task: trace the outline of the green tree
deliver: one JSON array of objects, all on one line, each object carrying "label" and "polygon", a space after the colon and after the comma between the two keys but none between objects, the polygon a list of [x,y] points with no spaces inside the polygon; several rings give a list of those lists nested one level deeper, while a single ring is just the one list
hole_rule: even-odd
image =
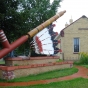
[{"label": "green tree", "polygon": [[9,41],[13,41],[22,36],[23,35],[27,34],[26,33],[34,28],[54,15],[55,15],[56,12],[58,7],[60,7],[60,4],[61,0],[53,0],[52,4],[51,2],[50,4],[50,0],[0,0],[0,29],[3,29]]}]

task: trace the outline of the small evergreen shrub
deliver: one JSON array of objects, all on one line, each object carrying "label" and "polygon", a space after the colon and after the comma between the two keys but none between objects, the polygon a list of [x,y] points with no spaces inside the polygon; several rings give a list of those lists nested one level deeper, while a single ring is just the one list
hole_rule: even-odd
[{"label": "small evergreen shrub", "polygon": [[80,59],[79,63],[82,64],[88,64],[88,53],[82,52],[80,52],[79,55],[79,61]]}]

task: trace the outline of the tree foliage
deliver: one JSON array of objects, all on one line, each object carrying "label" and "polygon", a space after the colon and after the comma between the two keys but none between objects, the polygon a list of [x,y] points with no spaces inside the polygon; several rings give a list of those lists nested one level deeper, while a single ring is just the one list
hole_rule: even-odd
[{"label": "tree foliage", "polygon": [[61,6],[58,4],[62,1],[60,0],[55,0],[51,3],[50,4],[50,0],[0,0],[0,28],[3,29],[8,37],[9,41],[11,38],[11,40],[15,38],[15,40],[18,36],[18,38],[22,35],[26,33],[34,28],[40,24],[54,15],[55,15],[56,12],[58,7]]},{"label": "tree foliage", "polygon": [[27,34],[27,32],[28,32],[40,24],[48,19],[54,15],[55,15],[56,12],[58,7],[60,7],[60,4],[61,0],[53,0],[52,4],[51,2],[50,4],[50,0],[0,0],[0,29],[3,29],[9,41],[13,41],[22,36],[23,35]]}]

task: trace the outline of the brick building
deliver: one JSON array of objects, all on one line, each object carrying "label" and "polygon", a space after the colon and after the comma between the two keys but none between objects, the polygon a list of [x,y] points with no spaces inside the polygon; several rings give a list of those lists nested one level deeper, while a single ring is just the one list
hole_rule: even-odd
[{"label": "brick building", "polygon": [[59,55],[61,59],[70,60],[77,60],[78,58],[79,51],[80,52],[88,52],[88,18],[84,15],[78,19],[77,20],[73,22],[72,18],[71,20],[70,18],[70,22],[69,26],[66,22],[65,27],[65,28],[61,30],[60,34],[57,36],[57,39],[61,41],[60,45],[59,43],[58,46],[59,48],[63,50],[62,51],[61,53],[58,53],[58,57]]}]

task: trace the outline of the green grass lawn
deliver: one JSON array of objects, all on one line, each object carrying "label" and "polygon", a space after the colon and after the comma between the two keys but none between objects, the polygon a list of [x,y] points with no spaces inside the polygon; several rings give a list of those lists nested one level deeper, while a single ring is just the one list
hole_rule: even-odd
[{"label": "green grass lawn", "polygon": [[[78,70],[78,69],[74,67],[72,68],[66,68],[64,69],[51,71],[39,74],[35,75],[31,75],[24,77],[16,78],[12,80],[7,81],[9,82],[24,82],[36,80],[41,80],[48,79],[57,78],[69,75],[76,73]],[[6,82],[6,80],[4,80],[0,79],[0,82]]]},{"label": "green grass lawn", "polygon": [[87,68],[88,68],[88,65],[81,65],[83,66]]},{"label": "green grass lawn", "polygon": [[[88,88],[88,79],[81,78],[77,78],[75,79],[67,81],[57,82],[56,82],[48,84],[45,84],[33,86],[28,87],[29,88]],[[27,87],[26,87],[26,88],[27,88]]]},{"label": "green grass lawn", "polygon": [[[41,84],[32,86],[28,86],[18,87],[4,87],[5,88],[88,88],[88,79],[81,78],[77,78],[72,80],[67,81],[55,82],[47,84]],[[0,86],[0,88],[1,88],[1,87]],[[3,87],[2,87],[2,88],[3,88]]]}]

